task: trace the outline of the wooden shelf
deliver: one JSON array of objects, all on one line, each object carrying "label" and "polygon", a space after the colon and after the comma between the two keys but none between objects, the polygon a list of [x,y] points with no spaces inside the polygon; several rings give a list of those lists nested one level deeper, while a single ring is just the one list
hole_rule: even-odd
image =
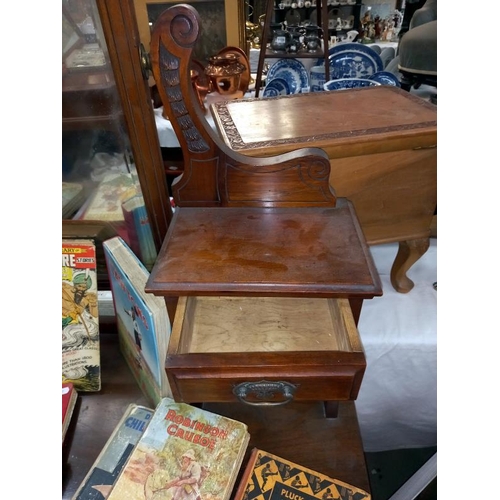
[{"label": "wooden shelf", "polygon": [[[285,53],[269,51],[267,46],[267,42],[270,31],[271,18],[275,12],[282,9],[275,9],[275,0],[267,0],[267,5],[260,51],[255,88],[255,97],[259,97],[259,93],[261,88],[263,68],[265,59],[276,58],[324,58],[325,62],[325,77],[328,82],[330,70],[328,62],[329,31],[328,24],[328,6],[326,0],[318,0],[316,5],[317,15],[317,25],[321,27],[323,35],[322,38],[323,46],[327,50],[322,50],[317,53],[312,53],[304,51],[300,51],[297,53]],[[310,11],[315,8],[309,8]]]}]

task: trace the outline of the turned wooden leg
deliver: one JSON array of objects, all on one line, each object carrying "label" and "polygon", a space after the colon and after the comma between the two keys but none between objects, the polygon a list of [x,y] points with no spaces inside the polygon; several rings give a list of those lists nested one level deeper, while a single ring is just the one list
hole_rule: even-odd
[{"label": "turned wooden leg", "polygon": [[430,238],[423,238],[420,239],[399,242],[399,249],[391,270],[391,283],[395,290],[400,293],[408,293],[414,286],[413,281],[407,277],[406,273],[423,254],[428,250],[430,242]]}]

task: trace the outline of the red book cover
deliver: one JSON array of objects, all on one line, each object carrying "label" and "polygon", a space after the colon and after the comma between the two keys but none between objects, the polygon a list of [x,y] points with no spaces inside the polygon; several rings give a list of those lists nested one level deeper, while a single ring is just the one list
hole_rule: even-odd
[{"label": "red book cover", "polygon": [[101,387],[99,324],[97,277],[97,264],[96,247],[93,241],[88,239],[63,239],[62,244],[62,382],[72,382],[76,390],[92,392],[99,391]]},{"label": "red book cover", "polygon": [[62,383],[62,441],[63,441],[70,422],[77,399],[78,394],[72,383]]}]

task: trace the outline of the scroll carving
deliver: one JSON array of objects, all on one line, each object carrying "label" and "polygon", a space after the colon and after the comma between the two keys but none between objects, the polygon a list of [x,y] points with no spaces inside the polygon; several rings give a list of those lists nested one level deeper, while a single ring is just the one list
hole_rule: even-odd
[{"label": "scroll carving", "polygon": [[[170,107],[180,126],[190,152],[201,152],[208,151],[209,147],[194,124],[188,112],[182,93],[180,85],[179,59],[174,55],[162,44],[160,44],[159,64],[162,83],[165,89],[168,99]],[[177,16],[174,20],[181,17],[185,18],[185,16]],[[171,33],[175,32],[172,25]],[[184,37],[180,37],[181,41],[184,41]],[[179,43],[177,36],[176,42]]]}]

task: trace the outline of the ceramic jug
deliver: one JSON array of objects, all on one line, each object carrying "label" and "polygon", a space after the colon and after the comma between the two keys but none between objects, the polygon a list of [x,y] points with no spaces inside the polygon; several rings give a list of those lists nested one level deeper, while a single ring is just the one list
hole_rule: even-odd
[{"label": "ceramic jug", "polygon": [[304,38],[304,42],[307,52],[318,52],[321,48],[321,41],[319,37],[320,30],[322,29],[315,25],[310,25],[306,27],[306,33]]},{"label": "ceramic jug", "polygon": [[292,40],[292,38],[289,32],[281,29],[276,29],[273,34],[273,38],[271,42],[271,47],[274,52],[286,52],[288,46]]}]

